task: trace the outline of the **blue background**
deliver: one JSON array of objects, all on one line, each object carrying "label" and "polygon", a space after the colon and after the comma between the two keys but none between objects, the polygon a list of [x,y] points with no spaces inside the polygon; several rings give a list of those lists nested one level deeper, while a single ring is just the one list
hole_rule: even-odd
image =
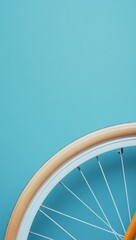
[{"label": "blue background", "polygon": [[94,130],[111,125],[136,120],[136,41],[136,1],[116,0],[98,0],[94,1],[84,0],[71,0],[67,1],[61,0],[56,1],[42,0],[24,0],[22,1],[12,0],[0,1],[0,197],[0,238],[3,239],[7,224],[14,205],[25,185],[40,166],[51,156],[64,146],[74,140]]}]

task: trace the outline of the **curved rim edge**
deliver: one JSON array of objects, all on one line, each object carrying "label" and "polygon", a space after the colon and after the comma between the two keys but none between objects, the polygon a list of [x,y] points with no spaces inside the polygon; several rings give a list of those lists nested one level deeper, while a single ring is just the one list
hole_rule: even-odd
[{"label": "curved rim edge", "polygon": [[32,178],[27,185],[19,198],[13,211],[8,225],[5,237],[5,240],[16,240],[17,235],[19,227],[25,212],[29,204],[34,196],[38,190],[42,185],[49,177],[52,173],[71,158],[84,151],[101,143],[115,139],[122,138],[120,137],[136,136],[136,123],[134,122],[135,123],[130,123],[117,125],[99,130],[84,136],[73,142],[65,147],[48,160],[36,173]]}]

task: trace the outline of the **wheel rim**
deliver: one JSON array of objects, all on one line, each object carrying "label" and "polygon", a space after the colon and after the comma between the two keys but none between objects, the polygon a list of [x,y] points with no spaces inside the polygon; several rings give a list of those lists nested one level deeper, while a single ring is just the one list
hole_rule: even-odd
[{"label": "wheel rim", "polygon": [[[121,147],[136,146],[136,137],[133,135],[136,135],[136,125],[134,124],[128,124],[118,129],[126,129],[125,136],[121,138],[117,137],[119,136],[122,135],[118,133],[118,136],[117,135],[116,132],[117,127],[113,129],[114,131],[115,139],[113,140],[109,140],[110,138],[107,134],[107,141],[102,142],[95,145],[91,146],[91,149],[86,148],[86,150],[82,151],[71,158],[64,164],[66,165],[62,165],[55,169],[53,176],[52,173],[44,183],[43,183],[30,202],[21,221],[20,228],[19,226],[19,230],[17,233],[17,238],[13,236],[14,237],[10,240],[14,239],[21,240],[27,239],[29,232],[30,227],[35,215],[38,210],[44,199],[49,193],[56,184],[66,175],[76,167],[89,159],[94,157],[105,152],[107,152]],[[11,216],[13,216],[9,225],[8,231],[5,239],[9,239],[6,237],[9,235],[10,231],[10,226],[12,225],[13,226],[12,222],[14,219],[14,215]],[[18,204],[15,211],[13,214],[17,214],[18,208]],[[105,131],[109,131],[106,128]],[[131,135],[128,137],[129,133]]]}]

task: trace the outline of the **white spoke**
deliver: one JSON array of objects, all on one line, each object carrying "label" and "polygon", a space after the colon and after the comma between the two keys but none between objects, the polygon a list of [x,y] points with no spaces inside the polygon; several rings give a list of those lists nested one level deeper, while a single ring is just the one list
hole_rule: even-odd
[{"label": "white spoke", "polygon": [[120,222],[124,232],[125,234],[126,231],[123,223],[121,217],[117,206],[112,193],[107,180],[104,172],[101,164],[97,156],[97,161],[98,163],[102,174],[107,187],[110,195],[113,203],[118,216]]},{"label": "white spoke", "polygon": [[80,199],[82,198],[80,198],[70,189],[61,181],[60,183],[63,187],[64,185],[64,188],[68,190],[69,194],[70,193],[77,199],[89,210],[98,218],[107,226],[109,227],[108,223],[107,225],[107,222],[104,221],[95,211],[91,208],[82,200]]},{"label": "white spoke", "polygon": [[78,240],[74,237],[72,236],[74,235],[72,235],[65,229],[59,224],[48,215],[46,213],[39,209],[40,212],[49,219],[63,231],[69,236],[73,239],[76,240]]},{"label": "white spoke", "polygon": [[[44,205],[41,205],[41,207],[42,207],[56,213],[71,219],[76,221],[87,225],[98,229],[102,230],[111,234],[114,234],[113,231],[110,231],[106,229],[102,228],[98,226],[85,221],[80,219],[64,213],[51,208]],[[122,239],[123,236],[121,234],[115,233]]]},{"label": "white spoke", "polygon": [[28,232],[32,234],[40,237],[48,240],[53,240],[53,239],[40,234],[30,231],[31,232]]},{"label": "white spoke", "polygon": [[131,223],[131,217],[130,208],[128,194],[127,186],[125,172],[124,164],[123,153],[123,149],[121,149],[120,153],[119,151],[120,155],[122,168],[123,177],[124,183],[125,192],[126,196],[127,205],[129,218],[129,219]]},{"label": "white spoke", "polygon": [[118,238],[116,232],[112,227],[106,215],[106,214],[103,209],[94,192],[91,187],[84,174],[80,167],[78,167],[78,169],[82,176],[86,184],[94,198],[97,204],[100,209],[108,224],[110,228],[113,232],[115,236],[116,239],[118,240]]}]

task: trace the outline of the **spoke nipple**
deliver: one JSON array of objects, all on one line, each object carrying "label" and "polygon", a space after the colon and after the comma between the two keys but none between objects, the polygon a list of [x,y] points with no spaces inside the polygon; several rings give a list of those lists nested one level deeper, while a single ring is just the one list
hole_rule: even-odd
[{"label": "spoke nipple", "polygon": [[81,170],[80,166],[79,165],[77,168],[80,172]]},{"label": "spoke nipple", "polygon": [[124,151],[122,147],[121,150],[122,155]]},{"label": "spoke nipple", "polygon": [[123,148],[121,148],[118,152],[118,154],[123,154],[124,152]]},{"label": "spoke nipple", "polygon": [[96,158],[98,162],[99,160],[98,156],[97,155]]}]

